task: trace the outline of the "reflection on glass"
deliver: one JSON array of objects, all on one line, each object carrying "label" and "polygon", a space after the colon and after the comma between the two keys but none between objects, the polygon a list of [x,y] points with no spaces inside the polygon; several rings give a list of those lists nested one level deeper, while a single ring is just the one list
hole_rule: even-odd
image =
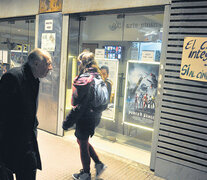
[{"label": "reflection on glass", "polygon": [[[161,49],[161,42],[132,42],[131,51],[131,58],[132,60],[149,61],[154,61],[158,62],[160,61]],[[148,52],[148,57],[147,55]]]},{"label": "reflection on glass", "polygon": [[[112,119],[115,121],[108,121],[103,118],[95,132],[102,137],[138,147],[150,151],[152,138],[155,105],[154,103],[154,99],[156,92],[151,92],[157,88],[149,88],[154,85],[153,82],[153,75],[156,75],[156,80],[157,80],[161,49],[163,25],[163,14],[159,12],[160,13],[151,12],[153,13],[132,14],[125,13],[123,17],[118,14],[108,15],[97,15],[81,17],[80,24],[80,38],[78,51],[80,52],[84,49],[88,49],[92,51],[96,49],[102,50],[103,54],[98,54],[97,57],[102,56],[98,63],[101,64],[109,64],[109,61],[114,61],[114,59],[118,59],[118,73],[114,80],[117,84],[115,91],[117,92],[114,98],[115,102],[115,115]],[[140,88],[143,90],[137,90],[134,97],[128,98],[124,98],[125,90],[125,86],[127,73],[132,75],[130,79],[137,82],[130,85],[134,86],[138,82],[139,78],[136,74],[137,73],[141,73],[142,70],[143,76],[143,80]],[[140,72],[132,73],[133,69],[132,67],[128,73],[126,70],[127,64],[129,60],[133,60],[137,61],[134,65],[135,69]],[[143,116],[142,120],[138,119],[138,115],[128,115],[130,111],[135,114],[142,109],[144,108],[144,112],[139,116]],[[124,101],[129,105],[130,109],[124,110]],[[139,66],[135,65],[137,63],[147,63],[143,66]],[[148,63],[156,63],[156,67],[148,65]],[[104,117],[109,117],[110,113],[106,114],[103,113]],[[123,123],[124,112],[126,121]],[[148,93],[144,92],[148,88]],[[116,68],[110,68],[115,71]],[[130,88],[126,89],[127,93]]]},{"label": "reflection on glass", "polygon": [[122,39],[122,33],[123,19],[117,18],[117,15],[101,15],[99,16],[88,16],[84,18],[85,19],[81,21],[81,32],[80,37],[82,42],[85,41],[121,41]]},{"label": "reflection on glass", "polygon": [[0,55],[1,53],[6,51],[8,55],[9,56],[0,56],[0,61],[1,65],[0,72],[0,76],[1,78],[2,74],[6,72],[5,70],[3,71],[2,67],[6,66],[6,70],[7,70],[11,68],[19,66],[23,63],[24,63],[27,58],[28,54],[29,51],[34,48],[35,40],[35,19],[32,17],[28,18],[27,16],[26,18],[16,19],[9,19],[0,21]]},{"label": "reflection on glass", "polygon": [[124,41],[148,41],[155,42],[160,41],[162,40],[163,22],[163,14],[152,14],[140,15],[136,14],[138,15],[126,15],[125,17],[124,36]]}]

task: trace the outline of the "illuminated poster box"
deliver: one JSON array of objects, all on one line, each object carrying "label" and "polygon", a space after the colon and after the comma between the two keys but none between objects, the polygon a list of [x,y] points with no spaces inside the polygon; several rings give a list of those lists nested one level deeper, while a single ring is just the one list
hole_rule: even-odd
[{"label": "illuminated poster box", "polygon": [[207,38],[205,37],[187,37],[184,39],[183,50],[182,59],[180,73],[180,78],[198,81],[202,81],[207,82]]},{"label": "illuminated poster box", "polygon": [[123,111],[124,115],[123,116],[123,123],[129,125],[137,127],[143,129],[151,131],[153,131],[154,118],[155,112],[155,101],[157,93],[157,88],[159,69],[159,62],[145,62],[129,60],[127,64],[126,78],[125,87],[124,106]]},{"label": "illuminated poster box", "polygon": [[110,98],[110,102],[107,109],[102,113],[102,118],[109,120],[110,120],[114,121],[115,117],[116,98],[117,88],[118,73],[119,61],[116,59],[99,59],[97,58],[96,60],[100,68],[104,66],[107,67],[108,67],[109,72],[108,76],[107,81],[110,82],[111,86]]}]

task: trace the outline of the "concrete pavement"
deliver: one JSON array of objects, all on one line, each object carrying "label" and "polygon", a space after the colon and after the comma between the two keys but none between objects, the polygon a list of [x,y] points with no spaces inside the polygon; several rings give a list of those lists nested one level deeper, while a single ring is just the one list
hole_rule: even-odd
[{"label": "concrete pavement", "polygon": [[[38,130],[38,139],[41,157],[42,159],[43,170],[37,172],[37,180],[72,180],[71,174],[78,172],[81,168],[81,163],[79,153],[79,149],[77,144],[75,140],[69,140],[66,138],[56,136],[41,130]],[[103,151],[95,147],[96,150],[102,162],[104,162],[107,166],[107,168],[100,177],[99,180],[163,180],[155,175],[152,171],[150,171],[149,167],[132,161]],[[91,161],[91,167],[92,179],[94,180],[95,170],[93,161]]]}]

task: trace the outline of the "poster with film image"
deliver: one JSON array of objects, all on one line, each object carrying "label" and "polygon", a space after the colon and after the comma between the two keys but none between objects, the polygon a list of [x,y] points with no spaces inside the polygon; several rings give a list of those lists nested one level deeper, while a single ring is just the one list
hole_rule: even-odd
[{"label": "poster with film image", "polygon": [[102,114],[102,118],[104,118],[110,120],[114,120],[115,116],[115,111],[116,93],[117,87],[118,69],[118,60],[114,59],[99,59],[97,58],[96,60],[100,69],[101,69],[103,77],[107,86],[108,91],[109,93],[109,97],[110,101],[108,107]]},{"label": "poster with film image", "polygon": [[127,74],[125,90],[124,113],[124,117],[123,121],[126,122],[152,128],[153,126],[155,110],[155,100],[157,92],[157,88],[159,68],[159,63],[155,62],[149,63],[133,61],[128,61],[127,68]]}]

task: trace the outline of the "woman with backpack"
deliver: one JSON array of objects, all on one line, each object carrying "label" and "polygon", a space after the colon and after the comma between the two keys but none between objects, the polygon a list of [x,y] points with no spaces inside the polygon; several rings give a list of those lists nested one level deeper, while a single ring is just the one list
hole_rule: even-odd
[{"label": "woman with backpack", "polygon": [[93,104],[92,104],[94,97],[94,78],[101,78],[101,72],[97,65],[97,64],[94,58],[94,54],[90,52],[86,51],[81,53],[78,57],[79,69],[79,74],[74,80],[73,84],[72,103],[73,108],[67,116],[65,121],[63,123],[63,129],[66,130],[76,124],[75,133],[76,138],[77,136],[77,141],[79,145],[80,151],[81,160],[83,168],[80,172],[72,175],[74,179],[79,180],[91,180],[90,165],[91,157],[95,163],[96,177],[100,176],[106,167],[100,160],[93,147],[89,142],[89,137],[92,137],[94,134],[95,128],[99,123],[101,118],[102,112],[101,110],[93,108]]}]

